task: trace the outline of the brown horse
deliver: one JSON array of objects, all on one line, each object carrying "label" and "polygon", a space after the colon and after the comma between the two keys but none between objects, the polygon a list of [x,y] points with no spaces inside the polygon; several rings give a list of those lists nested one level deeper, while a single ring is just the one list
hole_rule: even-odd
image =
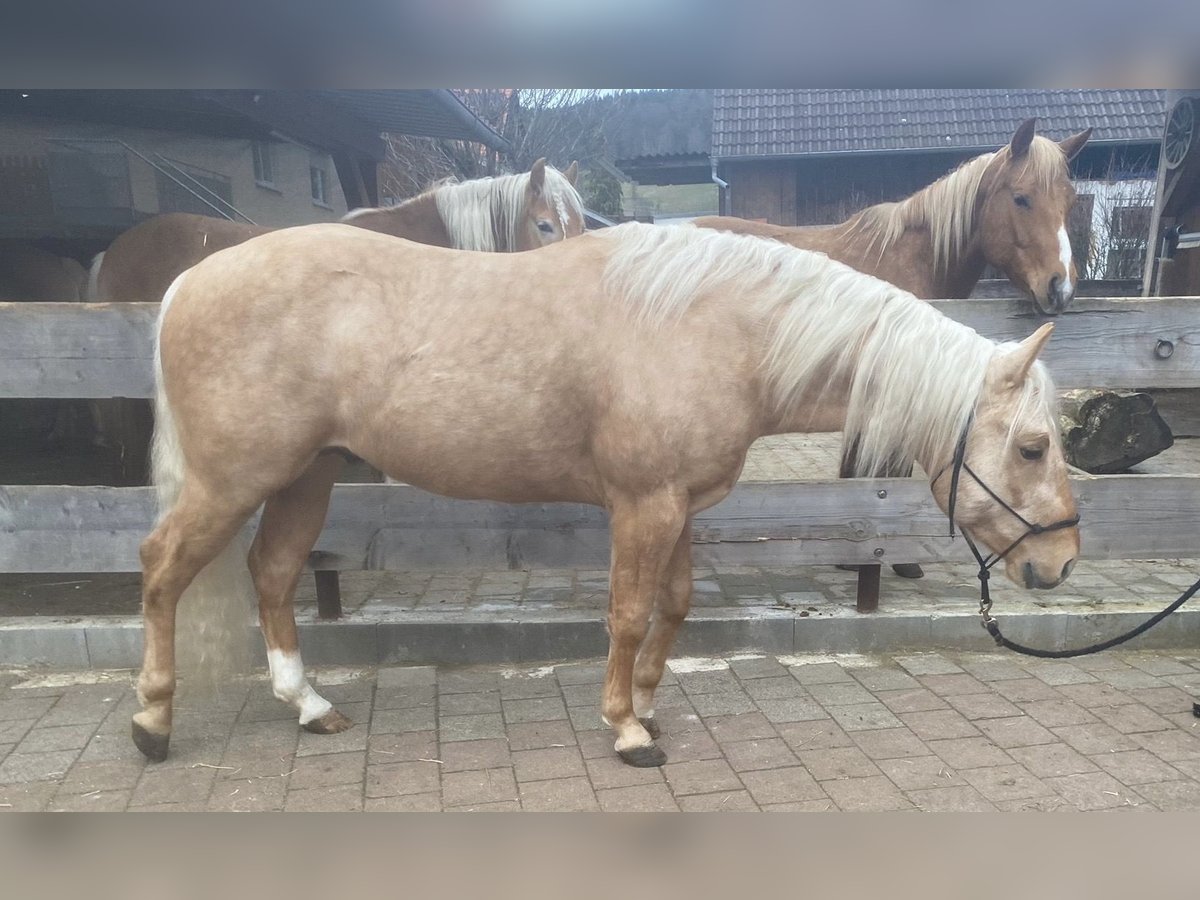
[{"label": "brown horse", "polygon": [[802,249],[818,250],[865,273],[880,277],[923,299],[968,298],[988,264],[1000,269],[1048,316],[1064,311],[1071,301],[1078,280],[1065,225],[1075,197],[1066,164],[1086,145],[1091,129],[1057,143],[1035,134],[1036,118],[1023,122],[1006,148],[974,158],[904,201],[870,206],[839,225],[790,227],[757,223],[731,217],[703,217],[694,221],[699,226],[768,237]]},{"label": "brown horse", "polygon": [[[585,226],[582,200],[574,186],[579,168],[575,162],[562,174],[539,158],[527,173],[441,184],[397,206],[354,210],[341,221],[363,228],[437,246],[490,251],[524,251],[583,233]],[[209,255],[275,229],[192,214],[171,213],[155,216],[119,235],[105,252],[97,256],[92,265],[90,296],[94,302],[123,301],[159,302],[174,278]]]},{"label": "brown horse", "polygon": [[[151,760],[167,755],[175,687],[175,609],[185,589],[247,566],[233,539],[259,506],[264,510],[248,558],[276,696],[296,706],[303,728],[320,733],[340,732],[351,724],[305,680],[291,598],[306,557],[318,536],[345,449],[402,481],[448,496],[516,502],[583,502],[608,509],[612,536],[608,667],[600,705],[622,758],[634,765],[660,765],[666,757],[653,741],[653,696],[691,597],[691,517],[729,494],[755,438],[777,432],[845,430],[859,441],[859,473],[876,474],[889,459],[915,459],[929,472],[946,465],[969,422],[966,459],[985,483],[1030,522],[1066,519],[1075,512],[1055,423],[1052,385],[1036,357],[1050,334],[1048,325],[1020,345],[998,346],[893,286],[828,259],[772,242],[698,229],[624,225],[524,254],[472,254],[413,244],[336,224],[279,231],[212,256],[176,280],[163,302],[158,335],[155,467],[162,517],[142,546],[145,653],[132,739]],[[1030,587],[1053,587],[1065,578],[1078,551],[1078,530],[1073,528],[1026,536],[1006,558],[1008,577]],[[958,484],[957,522],[976,539],[998,552],[1024,534],[1024,526],[972,480]],[[947,509],[951,478],[933,481],[935,502]]]},{"label": "brown horse", "polygon": [[[867,208],[839,225],[804,227],[775,226],[729,217],[702,217],[694,222],[698,226],[768,237],[801,249],[818,250],[861,271],[882,278],[923,299],[967,298],[988,264],[1000,269],[1031,298],[1041,313],[1060,314],[1070,303],[1078,280],[1065,225],[1075,198],[1067,165],[1087,143],[1090,129],[1057,143],[1035,134],[1036,118],[1021,123],[1007,147],[972,159],[933,184],[899,203],[885,203]],[[922,578],[920,565],[900,562],[892,567],[902,577]],[[911,476],[911,469],[888,471],[888,475]],[[841,474],[846,478],[853,461],[846,459]]]}]

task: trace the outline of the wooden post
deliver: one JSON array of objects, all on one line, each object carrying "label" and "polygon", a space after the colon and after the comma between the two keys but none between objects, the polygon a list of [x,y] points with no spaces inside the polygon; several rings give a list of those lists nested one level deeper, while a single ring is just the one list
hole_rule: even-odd
[{"label": "wooden post", "polygon": [[314,574],[316,582],[316,587],[318,611],[318,618],[322,620],[336,620],[342,617],[342,609],[340,593],[339,576],[337,570],[316,570]]},{"label": "wooden post", "polygon": [[856,610],[860,613],[873,613],[878,611],[880,587],[881,566],[876,564],[866,564],[858,567],[857,598]]}]

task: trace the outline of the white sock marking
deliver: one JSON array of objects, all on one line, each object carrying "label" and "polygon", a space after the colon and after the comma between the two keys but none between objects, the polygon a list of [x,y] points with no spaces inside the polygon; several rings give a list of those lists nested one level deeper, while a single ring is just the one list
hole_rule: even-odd
[{"label": "white sock marking", "polygon": [[299,653],[273,650],[268,650],[268,660],[272,678],[273,692],[277,698],[298,708],[300,724],[306,724],[322,717],[332,709],[332,704],[320,696],[306,680],[302,661]]}]

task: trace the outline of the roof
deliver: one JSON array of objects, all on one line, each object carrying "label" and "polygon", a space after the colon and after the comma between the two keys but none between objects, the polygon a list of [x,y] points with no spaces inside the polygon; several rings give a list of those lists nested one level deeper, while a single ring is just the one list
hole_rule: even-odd
[{"label": "roof", "polygon": [[1093,126],[1093,143],[1155,143],[1161,138],[1166,112],[1165,90],[1023,90],[968,89],[790,90],[714,90],[712,157],[721,159],[787,157],[847,153],[945,149],[982,151],[1004,145],[1021,121],[1035,115],[1041,120],[1041,130],[1057,139]]},{"label": "roof", "polygon": [[493,149],[508,150],[508,142],[469,109],[452,91],[444,89],[424,90],[337,90],[316,92],[374,126],[381,132],[440,138],[469,140],[481,143]]}]

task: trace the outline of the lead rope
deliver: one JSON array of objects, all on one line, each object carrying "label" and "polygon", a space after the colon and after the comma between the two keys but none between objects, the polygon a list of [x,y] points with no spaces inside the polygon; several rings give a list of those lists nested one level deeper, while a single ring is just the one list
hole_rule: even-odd
[{"label": "lead rope", "polygon": [[[997,621],[991,614],[992,602],[989,585],[991,568],[1029,536],[1076,526],[1080,520],[1078,516],[1045,526],[1030,522],[992,491],[965,462],[966,441],[972,420],[968,420],[956,447],[951,463],[937,474],[931,483],[935,483],[949,466],[951,470],[951,491],[948,503],[950,538],[955,536],[955,512],[960,474],[963,470],[998,504],[1025,525],[1026,531],[1002,552],[986,558],[980,553],[975,543],[965,530],[960,530],[979,566],[981,624],[997,645],[1027,656],[1050,659],[1064,659],[1093,654],[1120,645],[1149,630],[1181,607],[1200,590],[1200,578],[1166,608],[1138,626],[1119,636],[1081,648],[1064,650],[1046,650],[1025,646],[1003,636]],[[1200,718],[1200,704],[1193,704],[1193,713]]]}]

